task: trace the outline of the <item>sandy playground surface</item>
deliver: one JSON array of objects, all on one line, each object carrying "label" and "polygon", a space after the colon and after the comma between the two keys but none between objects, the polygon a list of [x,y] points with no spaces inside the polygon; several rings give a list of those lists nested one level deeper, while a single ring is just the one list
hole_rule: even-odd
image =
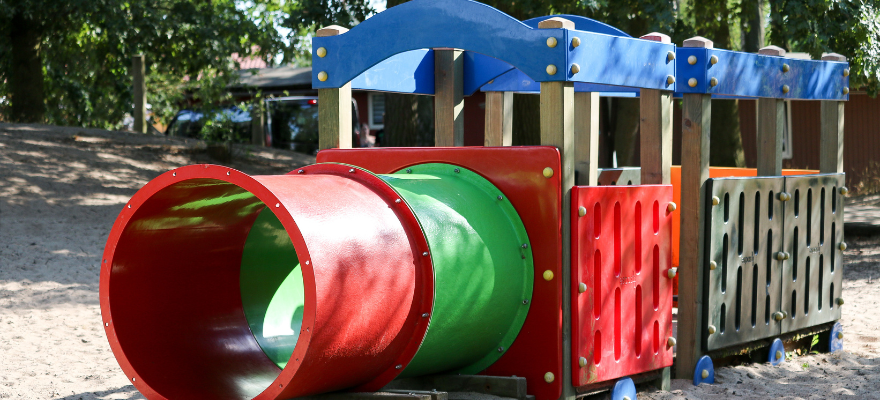
[{"label": "sandy playground surface", "polygon": [[[116,363],[101,326],[98,296],[99,260],[113,221],[130,196],[149,180],[170,169],[194,163],[213,163],[198,141],[86,129],[45,126],[0,124],[0,399],[142,399]],[[880,283],[880,237],[848,237],[844,273],[844,352],[798,356],[778,367],[761,364],[721,368],[716,373],[717,384],[694,387],[686,380],[673,380],[671,392],[652,391],[642,388],[639,399],[779,399],[880,398]],[[285,173],[298,166],[313,163],[315,158],[290,152],[242,146],[235,149],[236,158],[227,165],[251,174]]]}]

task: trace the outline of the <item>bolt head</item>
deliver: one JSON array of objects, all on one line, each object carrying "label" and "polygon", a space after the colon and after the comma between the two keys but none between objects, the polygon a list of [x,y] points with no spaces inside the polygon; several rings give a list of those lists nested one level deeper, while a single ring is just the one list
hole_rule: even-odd
[{"label": "bolt head", "polygon": [[319,47],[316,51],[316,53],[319,57],[324,58],[327,54],[326,48],[322,47]]},{"label": "bolt head", "polygon": [[709,374],[708,370],[703,369],[701,373],[701,377],[704,379],[708,378]]},{"label": "bolt head", "polygon": [[716,55],[712,55],[710,58],[710,63],[713,65],[718,63],[718,57]]},{"label": "bolt head", "polygon": [[849,76],[850,72],[850,70],[848,69],[844,69],[843,74],[844,78],[845,77]]},{"label": "bolt head", "polygon": [[667,275],[669,279],[673,279],[677,274],[677,268],[671,268],[667,271]]},{"label": "bolt head", "polygon": [[403,367],[401,366],[403,365],[399,364],[395,366],[395,369],[400,369]]},{"label": "bolt head", "polygon": [[571,45],[574,49],[575,48],[581,45],[581,41],[579,37],[573,37],[571,41]]},{"label": "bolt head", "polygon": [[406,169],[406,173],[410,174],[412,173],[412,169]]},{"label": "bolt head", "polygon": [[577,63],[573,63],[570,69],[572,74],[576,74],[580,72],[580,67]]},{"label": "bolt head", "polygon": [[553,271],[549,270],[545,270],[543,273],[543,279],[547,281],[551,281],[554,277],[554,275]]},{"label": "bolt head", "polygon": [[427,256],[430,254],[427,252],[423,252],[422,254],[423,256]]},{"label": "bolt head", "polygon": [[839,248],[841,251],[845,251],[847,247],[847,244],[845,242],[841,242],[839,246]]},{"label": "bolt head", "polygon": [[677,208],[677,207],[676,203],[672,202],[669,202],[667,206],[667,212],[670,213],[674,212]]},{"label": "bolt head", "polygon": [[580,357],[578,362],[580,367],[585,367],[587,364],[587,359],[584,357]]},{"label": "bolt head", "polygon": [[672,337],[669,337],[667,340],[667,347],[672,347],[676,346],[677,342],[676,338]]},{"label": "bolt head", "polygon": [[841,188],[840,186],[839,192],[841,195],[846,196],[848,193],[848,188],[844,186],[842,186]]},{"label": "bolt head", "polygon": [[838,332],[836,336],[838,337],[836,338],[840,340],[843,339],[843,334],[842,332]]},{"label": "bolt head", "polygon": [[779,261],[783,261],[785,258],[785,253],[783,252],[777,252],[776,255],[776,259]]},{"label": "bolt head", "polygon": [[548,167],[545,167],[542,172],[544,177],[546,178],[550,178],[554,175],[554,171],[552,168]]},{"label": "bolt head", "polygon": [[553,373],[552,372],[548,372],[544,374],[544,378],[545,382],[550,383],[552,383],[555,379],[555,377]]},{"label": "bolt head", "polygon": [[402,200],[401,199],[397,199],[396,198],[395,203],[401,203]]},{"label": "bolt head", "polygon": [[784,318],[784,316],[782,312],[778,312],[778,311],[773,314],[773,316],[774,320],[779,321],[783,320]]},{"label": "bolt head", "polygon": [[318,80],[322,82],[326,81],[328,78],[328,74],[324,71],[320,71],[318,74]]},{"label": "bolt head", "polygon": [[496,350],[499,352],[503,352],[504,348],[502,347],[500,347]]},{"label": "bolt head", "polygon": [[557,71],[557,67],[555,65],[551,64],[546,67],[546,73],[549,75],[555,75]]},{"label": "bolt head", "polygon": [[716,331],[716,327],[713,325],[709,325],[707,330],[710,335],[715,333]]},{"label": "bolt head", "polygon": [[546,41],[547,46],[551,48],[555,48],[557,45],[557,39],[554,37],[548,37]]},{"label": "bolt head", "polygon": [[689,88],[690,87],[696,87],[698,83],[697,79],[695,78],[690,78],[688,81]]},{"label": "bolt head", "polygon": [[717,196],[713,196],[711,200],[713,206],[716,206],[720,204],[720,198]]},{"label": "bolt head", "polygon": [[690,65],[695,65],[697,62],[697,57],[693,55],[692,55],[688,57],[688,60],[687,60]]},{"label": "bolt head", "polygon": [[717,267],[717,263],[714,261],[710,261],[709,266],[710,270],[715,270]]},{"label": "bolt head", "polygon": [[428,317],[429,315],[429,313],[423,313],[422,316],[424,318]]},{"label": "bolt head", "polygon": [[782,88],[782,92],[784,93],[788,93],[790,91],[790,87],[787,85],[783,85]]},{"label": "bolt head", "polygon": [[775,354],[775,358],[778,360],[783,358],[784,355],[782,351],[777,350]]},{"label": "bolt head", "polygon": [[675,53],[671,51],[668,51],[667,54],[667,61],[671,61],[675,60]]},{"label": "bolt head", "polygon": [[846,95],[849,93],[849,89],[848,87],[844,87],[842,91],[843,94]]},{"label": "bolt head", "polygon": [[790,66],[786,63],[784,63],[782,67],[782,71],[785,73],[789,72],[790,70]]},{"label": "bolt head", "polygon": [[585,216],[587,211],[585,207],[581,206],[578,209],[578,213],[579,217],[581,217]]},{"label": "bolt head", "polygon": [[840,306],[844,305],[844,299],[842,298],[837,298],[836,303]]},{"label": "bolt head", "polygon": [[711,87],[717,86],[718,84],[718,80],[714,77],[712,77],[709,82]]},{"label": "bolt head", "polygon": [[675,77],[671,75],[668,75],[666,81],[667,85],[671,85],[675,83]]},{"label": "bolt head", "polygon": [[587,285],[584,283],[582,282],[578,284],[578,292],[580,293],[582,293],[586,292],[587,288]]}]

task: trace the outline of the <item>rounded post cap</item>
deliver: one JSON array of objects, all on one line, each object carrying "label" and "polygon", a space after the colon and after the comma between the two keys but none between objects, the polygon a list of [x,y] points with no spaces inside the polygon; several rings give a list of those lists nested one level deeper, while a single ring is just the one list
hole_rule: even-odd
[{"label": "rounded post cap", "polygon": [[825,61],[829,61],[846,62],[847,60],[845,56],[835,53],[825,53],[827,54],[823,54],[821,60]]},{"label": "rounded post cap", "polygon": [[782,57],[786,55],[786,51],[780,47],[774,45],[770,45],[759,49],[758,54],[762,55]]},{"label": "rounded post cap", "polygon": [[662,33],[656,32],[652,32],[647,34],[640,37],[640,39],[648,40],[653,41],[664,43],[671,43],[671,38],[667,35]]},{"label": "rounded post cap", "polygon": [[573,21],[564,18],[558,17],[552,17],[545,20],[540,21],[538,25],[539,29],[552,29],[556,28],[569,29],[575,29],[575,25]]},{"label": "rounded post cap", "polygon": [[700,36],[696,36],[691,38],[684,40],[683,47],[701,48],[712,49],[714,45],[712,41]]},{"label": "rounded post cap", "polygon": [[349,29],[336,25],[332,25],[330,26],[324,27],[317,30],[316,35],[318,37],[324,37],[340,35],[344,33],[348,32]]}]

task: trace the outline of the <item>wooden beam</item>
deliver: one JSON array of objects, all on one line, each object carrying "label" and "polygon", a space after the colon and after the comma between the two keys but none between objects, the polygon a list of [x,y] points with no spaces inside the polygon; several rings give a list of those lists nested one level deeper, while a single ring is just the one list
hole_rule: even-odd
[{"label": "wooden beam", "polygon": [[513,92],[485,92],[485,123],[484,146],[512,146],[512,141],[513,96]]},{"label": "wooden beam", "polygon": [[704,250],[703,241],[705,214],[705,183],[709,177],[710,133],[711,111],[711,94],[683,94],[682,136],[682,150],[680,234],[679,297],[677,352],[676,359],[676,376],[681,377],[692,376],[697,361],[703,352],[702,333],[703,329],[703,315],[702,311],[704,272],[703,254]]},{"label": "wooden beam", "polygon": [[464,146],[463,86],[463,67],[464,59],[462,50],[456,49],[434,49],[435,69],[435,94],[434,98],[435,130],[435,147],[441,147]]},{"label": "wooden beam", "polygon": [[784,99],[760,98],[757,101],[757,172],[757,176],[782,176],[782,143],[785,125],[785,118]]},{"label": "wooden beam", "polygon": [[[350,81],[340,88],[318,89],[319,99],[319,149],[342,148],[352,148],[352,111],[351,86]],[[316,35],[320,37],[332,36],[346,33],[348,29],[334,25],[317,30]],[[320,71],[319,77],[322,72],[326,77],[326,72]]]},{"label": "wooden beam", "polygon": [[146,96],[145,73],[145,60],[143,54],[133,56],[132,61],[133,94],[134,98],[134,110],[133,115],[134,121],[133,126],[133,130],[138,133],[148,133],[148,126],[146,120]]},{"label": "wooden beam", "polygon": [[[571,188],[575,185],[574,152],[575,139],[574,106],[574,84],[570,82],[540,82],[540,144],[559,148],[561,162],[560,175],[562,200],[561,226],[562,246],[561,284],[562,288],[562,364],[563,376],[556,379],[561,379],[562,389],[561,400],[572,400],[577,396],[572,383],[571,296]],[[539,29],[574,29],[574,22],[563,18],[553,17],[539,23]],[[569,66],[554,66],[561,71],[567,71]]]},{"label": "wooden beam", "polygon": [[574,122],[575,154],[576,184],[582,186],[594,186],[598,184],[598,161],[599,119],[599,92],[576,92],[574,96]]},{"label": "wooden beam", "polygon": [[672,93],[653,89],[642,89],[640,97],[640,150],[641,184],[671,184],[672,136],[673,129],[672,120]]},{"label": "wooden beam", "polygon": [[844,142],[844,102],[840,101],[821,101],[820,111],[821,115],[820,130],[820,172],[825,173],[844,173],[843,166]]}]

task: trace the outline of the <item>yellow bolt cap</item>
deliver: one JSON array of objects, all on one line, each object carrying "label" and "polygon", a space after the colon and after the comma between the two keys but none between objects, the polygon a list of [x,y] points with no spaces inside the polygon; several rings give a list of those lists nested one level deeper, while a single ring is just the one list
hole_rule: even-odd
[{"label": "yellow bolt cap", "polygon": [[713,65],[718,63],[718,57],[714,55],[713,54],[710,58],[710,63],[713,64]]},{"label": "yellow bolt cap", "polygon": [[[690,78],[688,81],[688,85],[691,87],[696,87],[698,82],[696,78]],[[691,57],[693,57],[692,55]]]},{"label": "yellow bolt cap", "polygon": [[838,298],[837,300],[837,304],[840,305],[844,305],[844,299],[842,298]]},{"label": "yellow bolt cap", "polygon": [[674,212],[677,208],[677,207],[676,203],[672,202],[669,202],[667,206],[667,212],[672,213],[670,212]]},{"label": "yellow bolt cap", "polygon": [[323,47],[319,47],[316,52],[317,55],[322,58],[326,56],[327,54],[327,52],[325,48]]},{"label": "yellow bolt cap", "polygon": [[555,377],[553,373],[551,372],[547,372],[546,374],[545,372],[544,378],[545,382],[550,383],[552,383],[555,379]]},{"label": "yellow bolt cap", "polygon": [[775,358],[778,360],[783,358],[783,353],[784,352],[777,350],[775,354]]},{"label": "yellow bolt cap", "polygon": [[688,57],[688,63],[691,65],[695,65],[697,61],[697,57],[693,55],[692,55]]},{"label": "yellow bolt cap", "polygon": [[837,334],[837,338],[839,339],[843,339],[843,334],[842,332],[838,332]]},{"label": "yellow bolt cap", "polygon": [[676,346],[677,342],[675,338],[673,337],[669,337],[667,340],[667,345],[668,347],[672,347]]},{"label": "yellow bolt cap", "polygon": [[551,48],[555,48],[557,45],[557,39],[554,37],[548,37],[546,41],[547,46]]},{"label": "yellow bolt cap", "polygon": [[718,84],[718,80],[714,77],[712,77],[709,82],[711,87],[717,86]]},{"label": "yellow bolt cap", "polygon": [[709,325],[708,328],[708,332],[710,335],[715,333],[716,331],[716,329],[714,325]]},{"label": "yellow bolt cap", "polygon": [[551,64],[547,66],[546,69],[547,74],[551,75],[555,75],[557,71],[557,67],[555,65]]},{"label": "yellow bolt cap", "polygon": [[577,63],[573,63],[570,69],[572,74],[577,74],[579,71],[580,73],[580,67]]},{"label": "yellow bolt cap", "polygon": [[790,70],[790,66],[787,64],[783,64],[782,71],[785,72],[789,72]]},{"label": "yellow bolt cap", "polygon": [[550,178],[554,175],[554,171],[552,168],[548,167],[545,167],[542,172],[544,177],[546,178]]},{"label": "yellow bolt cap", "polygon": [[667,54],[667,61],[671,61],[675,59],[675,53],[671,51],[670,50]]},{"label": "yellow bolt cap", "polygon": [[709,374],[708,370],[703,369],[701,373],[701,377],[704,379],[708,378]]},{"label": "yellow bolt cap", "polygon": [[328,78],[328,76],[326,72],[322,71],[318,73],[318,80],[323,82],[324,80],[325,82]]},{"label": "yellow bolt cap", "polygon": [[578,214],[581,218],[582,217],[586,215],[586,208],[582,206],[581,205],[578,209]]},{"label": "yellow bolt cap", "polygon": [[848,188],[844,186],[842,186],[841,188],[840,186],[839,193],[842,195],[846,196],[848,193]]},{"label": "yellow bolt cap", "polygon": [[579,37],[574,37],[573,39],[572,37],[571,44],[573,48],[574,48],[578,47],[581,43],[581,41]]},{"label": "yellow bolt cap", "polygon": [[677,268],[671,268],[667,271],[667,275],[669,279],[673,279],[677,274]]},{"label": "yellow bolt cap", "polygon": [[587,359],[584,357],[580,357],[579,360],[579,366],[581,367],[585,367],[587,364]]},{"label": "yellow bolt cap", "polygon": [[845,242],[841,242],[843,243],[840,243],[839,247],[841,251],[845,251],[847,247],[847,244]]},{"label": "yellow bolt cap", "polygon": [[713,206],[716,206],[720,204],[720,198],[717,196],[713,196],[711,200]]},{"label": "yellow bolt cap", "polygon": [[672,85],[674,82],[675,84],[675,77],[671,75],[668,75],[666,81],[667,85]]},{"label": "yellow bolt cap", "polygon": [[848,87],[844,87],[842,91],[844,95],[847,95],[849,93],[849,89]]},{"label": "yellow bolt cap", "polygon": [[709,266],[710,270],[715,270],[717,267],[717,263],[714,261],[710,261]]},{"label": "yellow bolt cap", "polygon": [[848,69],[844,69],[843,74],[844,78],[845,77],[849,76],[850,72],[850,70]]},{"label": "yellow bolt cap", "polygon": [[554,273],[550,270],[545,270],[543,273],[543,278],[547,281],[549,281],[553,279],[554,277]]},{"label": "yellow bolt cap", "polygon": [[579,293],[583,293],[586,292],[587,288],[587,286],[585,283],[581,282],[580,284],[579,282],[578,289]]},{"label": "yellow bolt cap", "polygon": [[783,85],[782,87],[782,91],[783,93],[787,93],[791,90],[790,89],[788,85]]}]

